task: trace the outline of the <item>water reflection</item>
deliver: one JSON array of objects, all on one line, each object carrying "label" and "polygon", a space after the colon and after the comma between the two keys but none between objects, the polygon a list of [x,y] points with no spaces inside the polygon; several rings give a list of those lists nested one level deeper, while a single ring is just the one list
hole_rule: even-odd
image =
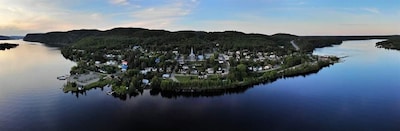
[{"label": "water reflection", "polygon": [[0,66],[1,64],[0,72],[1,76],[7,75],[10,74],[20,74],[24,72],[28,72],[32,70],[34,70],[38,68],[37,66],[48,66],[54,68],[55,70],[60,68],[56,66],[59,65],[57,62],[64,62],[65,60],[59,58],[60,51],[55,48],[45,48],[41,45],[37,43],[26,42],[19,40],[14,40],[10,41],[4,41],[6,42],[15,43],[19,43],[18,49],[3,51],[0,52]]},{"label": "water reflection", "polygon": [[[297,75],[287,76],[286,76],[272,80],[262,83],[256,85],[244,86],[236,88],[227,89],[215,90],[211,90],[199,92],[183,92],[167,91],[163,91],[155,89],[139,89],[135,92],[132,92],[126,95],[118,95],[114,94],[110,95],[117,99],[124,101],[135,98],[136,97],[143,97],[145,90],[148,90],[148,94],[155,97],[157,96],[161,96],[162,98],[173,99],[179,98],[182,97],[186,98],[215,97],[227,95],[232,95],[245,93],[248,90],[255,87],[272,83],[280,79],[286,79],[298,77],[306,77],[312,75],[314,75],[318,73],[318,71],[313,71],[315,72],[311,72]],[[68,93],[73,94],[78,98],[82,96],[87,96],[87,92],[89,92],[93,90],[99,90],[104,93],[105,96],[106,92],[107,92],[111,91],[111,87],[107,86],[103,87],[101,87],[93,88],[89,90],[80,91],[72,92],[65,92]],[[330,68],[328,67],[330,66],[326,67],[324,68]]]},{"label": "water reflection", "polygon": [[[24,72],[20,71],[16,73],[0,74],[0,131],[17,130],[118,130],[350,130],[399,130],[400,114],[400,94],[400,80],[400,52],[374,48],[375,41],[355,41],[346,42],[339,46],[319,49],[315,53],[324,53],[329,52],[347,55],[346,61],[324,69],[315,74],[311,74],[304,77],[294,77],[280,79],[271,83],[257,85],[232,91],[201,93],[180,93],[162,92],[154,90],[140,90],[136,93],[120,98],[105,94],[110,88],[99,88],[84,92],[74,93],[64,93],[60,88],[66,82],[57,80],[57,76],[65,74],[75,63],[65,60],[56,48],[50,48],[39,45],[24,44],[33,48],[42,47],[41,52],[50,55],[39,59],[49,58],[37,64],[18,60],[22,59],[37,59],[28,53],[13,61],[19,61],[0,66],[11,70],[16,62],[26,66],[20,67],[29,69]],[[342,46],[361,46],[347,44],[362,44],[361,49],[368,48],[363,51],[350,47],[351,51]],[[5,52],[13,52],[20,49],[19,47]],[[10,57],[1,53],[2,58]],[[373,57],[374,61],[366,60]],[[10,53],[9,55],[19,55]]]}]

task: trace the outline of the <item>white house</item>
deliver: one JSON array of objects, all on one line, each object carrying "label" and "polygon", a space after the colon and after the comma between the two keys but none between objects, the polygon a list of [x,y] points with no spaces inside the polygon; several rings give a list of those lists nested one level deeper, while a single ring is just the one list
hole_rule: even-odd
[{"label": "white house", "polygon": [[165,78],[170,78],[172,76],[169,74],[164,74],[163,73],[162,78],[167,79]]},{"label": "white house", "polygon": [[150,85],[150,81],[147,79],[143,79],[142,82],[142,84],[146,85]]},{"label": "white house", "polygon": [[208,74],[214,74],[214,69],[213,68],[209,68],[206,70]]}]

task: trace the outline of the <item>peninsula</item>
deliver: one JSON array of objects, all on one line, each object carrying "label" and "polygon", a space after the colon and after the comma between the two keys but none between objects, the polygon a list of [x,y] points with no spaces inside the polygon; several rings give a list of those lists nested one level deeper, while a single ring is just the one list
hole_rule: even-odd
[{"label": "peninsula", "polygon": [[388,40],[380,42],[379,42],[375,45],[379,48],[391,49],[398,50],[400,51],[400,36],[393,36],[389,38],[388,39]]},{"label": "peninsula", "polygon": [[155,90],[179,92],[209,92],[243,87],[265,82],[273,81],[280,78],[307,74],[317,72],[323,68],[339,61],[337,56],[320,56],[312,55],[313,49],[340,44],[345,40],[386,39],[392,36],[299,36],[288,34],[265,35],[261,34],[248,34],[236,31],[214,32],[192,31],[181,31],[173,32],[162,30],[151,30],[139,28],[116,28],[104,31],[94,30],[76,30],[65,32],[53,32],[41,34],[28,34],[24,39],[25,41],[40,42],[54,46],[60,46],[63,57],[77,62],[77,66],[72,67],[67,85],[63,88],[65,92],[90,90],[92,88],[112,85],[113,95],[123,95],[136,92],[141,89],[147,88]]}]

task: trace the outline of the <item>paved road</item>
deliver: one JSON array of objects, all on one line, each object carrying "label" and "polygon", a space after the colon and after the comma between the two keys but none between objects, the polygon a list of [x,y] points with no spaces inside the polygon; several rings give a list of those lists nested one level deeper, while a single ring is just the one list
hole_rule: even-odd
[{"label": "paved road", "polygon": [[[88,85],[92,83],[96,82],[100,80],[99,75],[96,73],[92,72],[88,74],[72,75],[68,78],[68,82],[74,82],[79,85],[84,86]],[[76,77],[77,79],[74,78]]]},{"label": "paved road", "polygon": [[262,73],[271,71],[280,69],[282,67],[280,66],[266,70],[257,71],[257,72]]},{"label": "paved road", "polygon": [[294,40],[293,39],[291,42],[290,42],[297,51],[301,49],[295,44]]},{"label": "paved road", "polygon": [[172,72],[170,79],[174,81],[175,82],[179,82],[179,80],[174,76],[177,74],[173,73]]}]

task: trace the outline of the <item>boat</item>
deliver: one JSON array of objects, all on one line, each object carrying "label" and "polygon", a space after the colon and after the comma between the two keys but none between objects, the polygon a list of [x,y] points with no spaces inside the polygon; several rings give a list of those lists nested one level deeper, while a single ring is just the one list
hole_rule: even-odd
[{"label": "boat", "polygon": [[111,91],[107,92],[107,95],[111,95],[114,94],[114,91]]},{"label": "boat", "polygon": [[63,75],[65,76],[58,76],[57,79],[60,80],[65,80],[70,76],[66,75]]}]

